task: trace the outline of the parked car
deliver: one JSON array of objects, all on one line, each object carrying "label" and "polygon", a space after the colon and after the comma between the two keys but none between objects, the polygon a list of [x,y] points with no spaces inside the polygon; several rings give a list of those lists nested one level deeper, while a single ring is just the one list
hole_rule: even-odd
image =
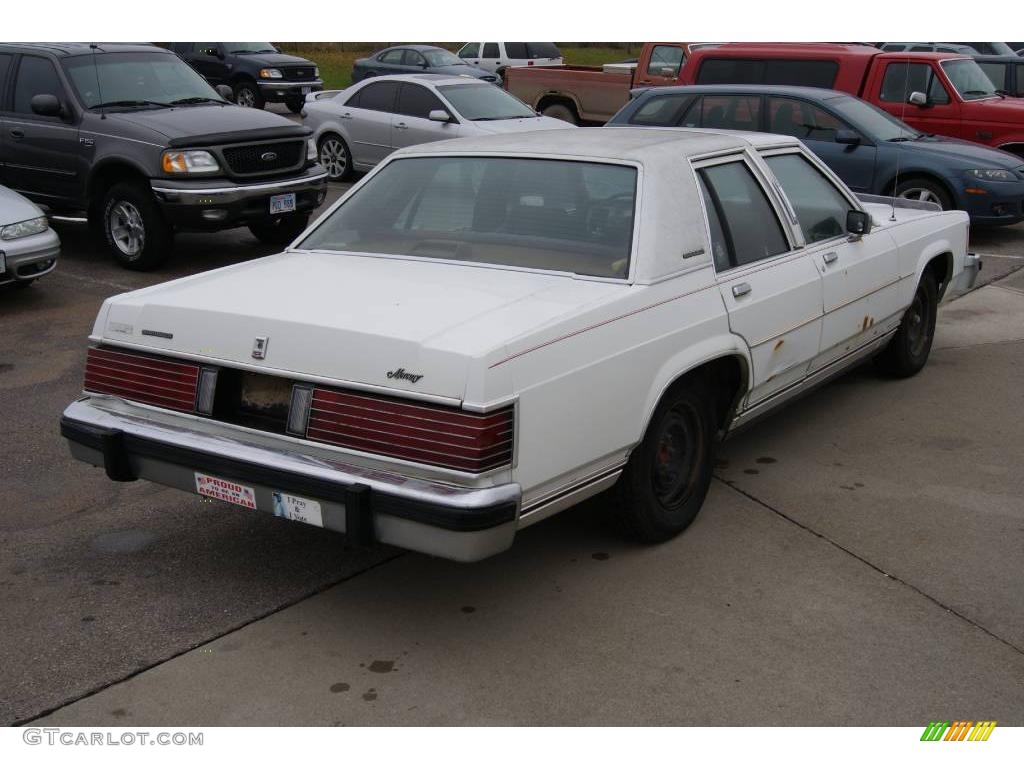
[{"label": "parked car", "polygon": [[54,270],[60,251],[60,242],[58,236],[49,226],[44,212],[32,202],[16,192],[0,186],[0,284],[24,288],[32,284],[38,278]]},{"label": "parked car", "polygon": [[643,541],[664,541],[688,527],[704,502],[720,437],[871,355],[890,375],[911,376],[926,365],[940,299],[970,286],[980,262],[966,252],[968,216],[911,201],[864,203],[793,137],[609,128],[483,136],[402,149],[390,156],[282,254],[109,298],[99,311],[87,356],[83,396],[66,408],[60,426],[75,458],[104,468],[112,480],[142,479],[373,540],[459,560],[478,560],[510,547],[517,530],[614,486],[623,525]]},{"label": "parked car", "polygon": [[171,44],[170,48],[202,74],[211,85],[226,85],[232,89],[235,102],[242,106],[262,109],[266,103],[284,103],[294,114],[301,111],[306,94],[323,89],[317,64],[302,57],[283,53],[270,42],[180,42]]},{"label": "parked car", "polygon": [[692,51],[679,78],[685,85],[751,84],[808,86],[834,89],[855,95],[881,108],[920,131],[974,141],[1005,150],[1024,157],[1024,100],[1002,98],[974,59],[956,54],[934,53],[885,53],[868,45],[799,43],[771,44],[736,43]]},{"label": "parked car", "polygon": [[210,231],[245,225],[262,241],[284,245],[305,228],[310,213],[326,196],[327,173],[316,164],[316,149],[309,129],[280,116],[232,105],[172,52],[151,45],[59,43],[55,44],[0,44],[0,182],[58,213],[86,214],[92,229],[122,266],[132,269],[153,269],[169,255],[175,230]]},{"label": "parked car", "polygon": [[348,179],[353,171],[368,171],[396,149],[417,144],[471,135],[571,128],[563,121],[541,116],[513,96],[491,84],[459,77],[420,74],[383,76],[363,81],[343,91],[329,91],[311,96],[303,113],[305,121],[313,130],[321,164],[335,181]]},{"label": "parked car", "polygon": [[554,43],[532,43],[472,42],[464,44],[457,55],[471,65],[504,76],[504,72],[508,67],[529,66],[544,66],[561,65],[563,61],[562,54]]},{"label": "parked car", "polygon": [[974,56],[975,61],[988,77],[997,92],[1003,95],[1018,97],[1024,96],[1024,61],[1017,55],[1011,56]]},{"label": "parked car", "polygon": [[680,71],[691,48],[691,43],[645,43],[635,66],[626,66],[616,63],[601,67],[566,65],[529,69],[519,68],[506,70],[504,88],[541,113],[577,125],[601,125],[612,117],[629,99],[631,88],[678,84]]},{"label": "parked car", "polygon": [[450,51],[436,46],[418,45],[404,45],[387,48],[368,57],[356,60],[353,67],[352,78],[353,84],[367,78],[387,74],[401,74],[424,73],[471,77],[497,84],[501,84],[501,76],[481,68],[471,66]]},{"label": "parked car", "polygon": [[795,86],[718,86],[663,87],[642,91],[610,121],[609,125],[722,129],[767,132],[798,137],[855,192],[903,197],[934,203],[944,210],[955,208],[969,212],[973,224],[1012,224],[1024,220],[1024,171],[1018,156],[971,142],[921,133],[884,111],[853,96],[836,91]]}]

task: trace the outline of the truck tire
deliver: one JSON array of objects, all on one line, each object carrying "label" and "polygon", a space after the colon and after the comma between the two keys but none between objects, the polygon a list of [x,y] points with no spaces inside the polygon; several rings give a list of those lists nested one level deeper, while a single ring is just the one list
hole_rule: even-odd
[{"label": "truck tire", "polygon": [[940,182],[924,176],[918,176],[899,181],[895,189],[895,196],[923,202],[930,202],[939,205],[942,210],[952,210],[954,206],[949,194]]},{"label": "truck tire", "polygon": [[305,104],[305,97],[289,97],[285,102],[286,107],[294,114],[300,114]]},{"label": "truck tire", "polygon": [[896,333],[887,345],[874,359],[876,365],[883,373],[898,378],[905,378],[915,375],[925,366],[933,343],[937,312],[938,292],[935,276],[930,272],[925,271],[915,293],[914,299],[906,311]]},{"label": "truck tire", "polygon": [[318,157],[320,164],[328,171],[330,181],[345,181],[352,177],[352,165],[351,154],[347,145],[343,138],[335,133],[326,133],[320,140],[318,146]]},{"label": "truck tire", "polygon": [[282,216],[262,222],[256,222],[249,224],[249,230],[255,237],[265,244],[279,246],[285,246],[291,243],[308,225],[310,214],[306,213],[297,213]]},{"label": "truck tire", "polygon": [[579,120],[574,110],[566,104],[560,102],[556,102],[544,107],[541,111],[544,116],[550,117],[564,121],[573,125],[579,125]]},{"label": "truck tire", "polygon": [[616,486],[614,515],[619,527],[632,538],[649,543],[666,541],[680,533],[692,523],[704,502],[711,480],[716,443],[712,396],[702,380],[690,379],[673,386],[663,397],[655,411],[642,441],[633,451],[626,467]]},{"label": "truck tire", "polygon": [[110,187],[105,194],[99,210],[102,218],[97,224],[101,229],[108,249],[118,264],[127,269],[142,271],[150,270],[162,264],[169,255],[173,242],[173,230],[165,221],[157,203],[149,189],[137,182],[119,182]]},{"label": "truck tire", "polygon": [[241,80],[234,85],[234,91],[235,103],[244,107],[250,107],[256,109],[264,109],[265,101],[258,86],[254,81],[248,80]]}]

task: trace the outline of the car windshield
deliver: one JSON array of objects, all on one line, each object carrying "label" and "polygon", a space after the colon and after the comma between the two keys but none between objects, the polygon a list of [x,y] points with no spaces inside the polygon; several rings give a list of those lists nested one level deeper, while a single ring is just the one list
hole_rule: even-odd
[{"label": "car windshield", "polygon": [[109,108],[140,109],[215,102],[226,103],[199,74],[174,54],[153,52],[126,52],[90,54],[64,58],[62,64],[85,108],[91,109],[101,106]]},{"label": "car windshield", "polygon": [[426,50],[420,52],[426,59],[430,67],[441,67],[459,65],[465,65],[465,62],[450,52],[445,50],[438,49],[436,50]]},{"label": "car windshield", "polygon": [[395,255],[536,269],[573,274],[620,279],[628,276],[633,229],[637,171],[631,166],[561,160],[495,157],[446,156],[401,158],[387,164],[339,207],[327,216],[300,245],[302,249]]},{"label": "car windshield", "polygon": [[275,47],[269,42],[230,42],[224,44],[228,52],[234,54],[274,53],[277,52]]},{"label": "car windshield", "polygon": [[439,86],[438,90],[452,105],[460,116],[469,121],[491,121],[537,117],[536,113],[520,100],[496,86],[484,83],[468,83],[459,85]]},{"label": "car windshield", "polygon": [[845,120],[872,139],[879,141],[898,141],[918,138],[921,133],[882,110],[860,99],[844,96],[827,100],[826,104]]},{"label": "car windshield", "polygon": [[941,66],[952,84],[958,93],[965,101],[975,100],[997,95],[995,88],[980,66],[972,59],[941,61]]}]

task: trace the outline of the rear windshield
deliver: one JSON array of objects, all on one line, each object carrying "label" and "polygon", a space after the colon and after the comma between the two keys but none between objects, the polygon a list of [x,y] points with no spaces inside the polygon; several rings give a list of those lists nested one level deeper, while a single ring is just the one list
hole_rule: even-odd
[{"label": "rear windshield", "polygon": [[628,277],[634,217],[637,174],[635,167],[576,161],[486,157],[426,157],[397,159],[386,166],[329,216],[299,246],[306,249],[387,254],[538,269],[605,278]]}]

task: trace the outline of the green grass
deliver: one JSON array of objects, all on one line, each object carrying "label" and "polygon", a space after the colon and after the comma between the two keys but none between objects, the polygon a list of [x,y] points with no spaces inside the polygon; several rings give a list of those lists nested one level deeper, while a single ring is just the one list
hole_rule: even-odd
[{"label": "green grass", "polygon": [[[353,63],[356,59],[364,57],[387,45],[383,44],[374,47],[357,50],[357,44],[335,43],[280,43],[282,50],[287,53],[303,56],[313,61],[319,66],[325,89],[341,89],[351,85],[351,75]],[[608,63],[634,57],[639,53],[639,47],[614,47],[588,46],[573,47],[559,46],[567,63],[576,65],[599,66]],[[454,52],[458,50],[460,44],[438,43]]]}]

